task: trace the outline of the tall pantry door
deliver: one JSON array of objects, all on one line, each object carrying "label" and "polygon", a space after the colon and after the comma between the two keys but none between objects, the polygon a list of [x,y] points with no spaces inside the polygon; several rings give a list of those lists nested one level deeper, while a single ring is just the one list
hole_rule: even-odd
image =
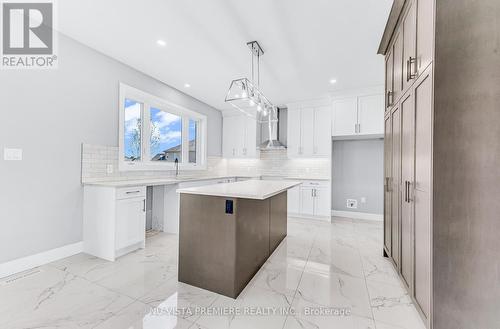
[{"label": "tall pantry door", "polygon": [[419,77],[414,87],[415,109],[415,173],[414,196],[414,226],[415,260],[414,264],[415,268],[414,293],[415,298],[422,312],[429,323],[429,318],[431,306],[431,225],[432,216],[431,214],[432,184],[432,114],[433,116],[432,93],[433,89],[432,82],[432,67]]},{"label": "tall pantry door", "polygon": [[401,212],[401,204],[402,200],[401,195],[401,112],[398,104],[392,111],[391,115],[392,119],[392,196],[392,214],[391,212],[392,220],[392,243],[391,241],[392,249],[392,257],[398,269],[400,269],[401,264],[400,259],[401,250],[400,245]]},{"label": "tall pantry door", "polygon": [[401,143],[401,196],[402,200],[401,207],[401,273],[407,287],[411,291],[413,291],[413,206],[411,191],[414,183],[414,121],[415,115],[413,97],[413,93],[409,92],[402,97],[400,108],[402,118]]},{"label": "tall pantry door", "polygon": [[392,218],[391,214],[392,210],[392,183],[391,185],[392,176],[392,122],[390,114],[385,120],[384,152],[384,169],[385,173],[384,192],[384,245],[386,249],[389,256],[392,256],[392,238],[391,234],[392,230]]}]

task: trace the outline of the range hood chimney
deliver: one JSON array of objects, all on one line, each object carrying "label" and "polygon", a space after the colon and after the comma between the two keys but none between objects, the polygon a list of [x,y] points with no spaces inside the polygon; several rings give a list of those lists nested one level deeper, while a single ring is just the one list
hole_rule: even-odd
[{"label": "range hood chimney", "polygon": [[287,148],[279,141],[280,117],[280,113],[281,109],[277,108],[277,121],[272,121],[270,115],[268,121],[261,125],[266,126],[269,139],[263,142],[260,146],[261,151],[262,150],[283,149]]}]

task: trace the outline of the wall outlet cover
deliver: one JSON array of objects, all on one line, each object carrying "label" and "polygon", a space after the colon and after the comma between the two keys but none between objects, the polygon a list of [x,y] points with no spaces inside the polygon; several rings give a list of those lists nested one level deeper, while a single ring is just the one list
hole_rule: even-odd
[{"label": "wall outlet cover", "polygon": [[355,199],[347,199],[347,208],[353,209],[357,209],[357,200]]},{"label": "wall outlet cover", "polygon": [[113,172],[113,165],[111,164],[107,164],[106,169],[107,174],[112,174]]},{"label": "wall outlet cover", "polygon": [[12,148],[4,148],[4,160],[9,161],[21,161],[22,159],[22,149]]},{"label": "wall outlet cover", "polygon": [[363,204],[367,202],[366,197],[361,197],[360,202]]}]

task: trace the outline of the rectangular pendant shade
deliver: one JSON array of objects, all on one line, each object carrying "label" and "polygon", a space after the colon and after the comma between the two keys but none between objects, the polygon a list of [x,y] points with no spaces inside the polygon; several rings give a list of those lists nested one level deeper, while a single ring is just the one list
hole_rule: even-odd
[{"label": "rectangular pendant shade", "polygon": [[224,101],[229,103],[238,110],[260,122],[277,122],[278,120],[276,107],[265,97],[257,87],[253,85],[251,81],[246,78],[241,78],[232,81]]}]

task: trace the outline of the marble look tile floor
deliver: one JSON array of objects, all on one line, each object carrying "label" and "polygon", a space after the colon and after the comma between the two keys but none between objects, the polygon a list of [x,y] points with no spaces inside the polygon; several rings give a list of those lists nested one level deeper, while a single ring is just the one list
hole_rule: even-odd
[{"label": "marble look tile floor", "polygon": [[242,328],[276,329],[293,328],[384,329],[425,329],[410,298],[405,291],[397,274],[387,259],[382,257],[382,223],[338,218],[333,218],[332,223],[290,218],[287,237],[260,270],[236,300],[178,282],[177,277],[178,236],[160,233],[149,236],[145,248],[120,258],[115,262],[107,262],[83,253],[0,280],[0,329],[24,329],[47,328],[146,329],[196,328],[205,329]]}]

